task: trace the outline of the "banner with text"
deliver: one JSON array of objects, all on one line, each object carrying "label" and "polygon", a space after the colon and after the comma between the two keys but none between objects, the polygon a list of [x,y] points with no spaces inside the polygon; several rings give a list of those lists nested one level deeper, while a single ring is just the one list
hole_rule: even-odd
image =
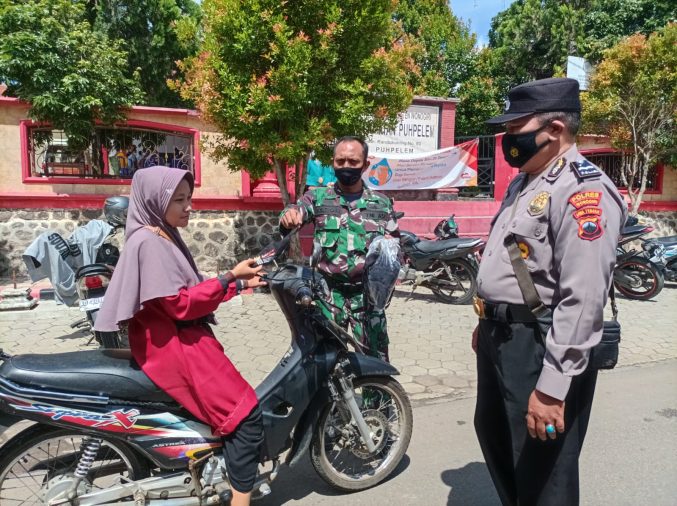
[{"label": "banner with text", "polygon": [[458,145],[424,154],[408,155],[385,158],[374,156],[368,157],[371,163],[369,169],[363,174],[363,179],[368,187],[377,190],[398,190],[431,189],[468,186],[477,186],[477,159],[479,138]]}]

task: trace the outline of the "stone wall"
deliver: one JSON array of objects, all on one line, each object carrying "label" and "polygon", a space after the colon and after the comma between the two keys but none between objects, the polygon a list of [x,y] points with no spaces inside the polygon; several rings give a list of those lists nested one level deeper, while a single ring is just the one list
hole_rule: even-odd
[{"label": "stone wall", "polygon": [[645,223],[654,227],[654,231],[647,237],[660,237],[677,235],[677,212],[640,212],[639,217],[641,223]]},{"label": "stone wall", "polygon": [[[210,274],[225,270],[233,265],[236,261],[258,254],[262,248],[279,238],[277,230],[277,212],[251,211],[193,211],[190,225],[181,232],[201,271]],[[5,209],[0,211],[0,277],[11,276],[14,270],[19,280],[27,277],[26,269],[21,257],[23,252],[36,237],[48,230],[53,230],[68,238],[75,228],[86,223],[90,220],[103,218],[99,210],[17,210]],[[114,243],[122,239],[122,233],[113,238]]]}]

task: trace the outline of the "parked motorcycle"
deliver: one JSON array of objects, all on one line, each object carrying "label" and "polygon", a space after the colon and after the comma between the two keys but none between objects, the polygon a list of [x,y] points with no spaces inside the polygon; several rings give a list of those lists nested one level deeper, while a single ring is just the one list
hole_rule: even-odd
[{"label": "parked motorcycle", "polygon": [[[0,504],[35,504],[92,506],[106,504],[135,504],[173,506],[194,506],[224,504],[231,496],[219,438],[212,436],[210,428],[193,418],[145,376],[126,350],[93,350],[49,355],[0,355],[0,432],[25,418],[38,423],[12,436],[2,449],[0,460]],[[314,301],[326,296],[328,288],[322,276],[312,268],[294,264],[277,265],[266,277],[271,291],[289,323],[292,338],[290,348],[256,390],[263,414],[265,438],[260,457],[262,463],[270,463],[271,470],[258,474],[254,494],[266,495],[280,468],[281,456],[286,453],[285,463],[293,467],[309,449],[315,471],[329,484],[342,491],[364,490],[385,480],[404,458],[412,433],[412,411],[409,399],[400,384],[392,377],[399,372],[389,364],[361,353],[353,337],[321,314]],[[262,264],[277,259],[288,243],[291,234],[274,246],[274,254],[261,255]]]},{"label": "parked motorcycle", "polygon": [[[106,290],[120,255],[119,250],[112,241],[120,229],[124,229],[128,205],[128,197],[116,196],[105,199],[104,207],[105,220],[92,220],[86,224],[75,229],[69,238],[65,240],[57,231],[46,231],[33,241],[23,254],[23,259],[33,283],[48,277],[52,285],[52,293],[57,302],[70,306],[77,304],[85,316],[72,323],[70,328],[92,329]],[[95,338],[102,346],[113,348],[121,346],[117,334],[92,332],[90,342]]]},{"label": "parked motorcycle", "polygon": [[[461,238],[457,236],[458,228],[452,215],[449,219],[441,220],[435,228],[436,240],[421,239],[413,233],[400,230],[400,242],[404,256],[404,265],[401,270],[400,279],[402,285],[412,285],[412,293],[419,286],[426,286],[443,302],[453,304],[469,304],[477,292],[477,275],[479,263],[479,252],[485,243],[480,238]],[[400,212],[395,214],[397,219],[405,215]]]},{"label": "parked motorcycle", "polygon": [[636,217],[630,217],[622,230],[617,249],[617,261],[613,276],[614,287],[626,297],[638,300],[648,300],[660,293],[664,285],[664,276],[662,271],[664,264],[663,254],[664,250],[663,246],[659,243],[647,240],[642,242],[642,250],[633,249],[625,249],[624,246],[645,236],[653,231],[652,227],[638,223]]},{"label": "parked motorcycle", "polygon": [[677,282],[677,236],[668,236],[646,240],[650,243],[655,243],[662,248],[662,262],[657,265],[664,275],[665,281],[673,282]]},{"label": "parked motorcycle", "polygon": [[80,267],[76,273],[76,288],[79,300],[79,309],[84,312],[86,317],[71,324],[71,328],[88,328],[92,333],[92,338],[105,348],[117,348],[128,347],[126,337],[117,332],[101,332],[93,330],[98,312],[103,302],[106,291],[112,277],[114,268],[120,256],[119,249],[111,241],[115,234],[125,226],[129,201],[128,197],[124,196],[108,197],[104,204],[104,214],[106,221],[112,228],[110,233],[97,253],[96,262]]}]

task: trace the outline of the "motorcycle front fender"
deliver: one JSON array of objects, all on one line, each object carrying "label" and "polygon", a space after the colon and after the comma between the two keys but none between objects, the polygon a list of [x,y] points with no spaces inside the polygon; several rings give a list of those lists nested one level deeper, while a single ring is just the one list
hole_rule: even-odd
[{"label": "motorcycle front fender", "polygon": [[400,375],[399,371],[390,364],[378,358],[362,354],[350,353],[348,355],[348,359],[350,363],[350,368],[349,372],[353,373],[356,377],[375,376],[389,376]]}]

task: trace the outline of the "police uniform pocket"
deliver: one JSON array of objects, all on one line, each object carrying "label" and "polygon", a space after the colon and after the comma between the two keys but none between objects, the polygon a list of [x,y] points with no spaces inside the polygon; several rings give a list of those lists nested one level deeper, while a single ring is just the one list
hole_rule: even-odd
[{"label": "police uniform pocket", "polygon": [[[514,235],[522,256],[525,260],[530,271],[538,270],[540,266],[548,265],[551,253],[547,241],[549,225],[547,221],[539,219],[521,219],[517,218],[510,226],[509,232]],[[509,256],[506,247],[504,252],[502,257],[506,262],[510,263]]]}]

